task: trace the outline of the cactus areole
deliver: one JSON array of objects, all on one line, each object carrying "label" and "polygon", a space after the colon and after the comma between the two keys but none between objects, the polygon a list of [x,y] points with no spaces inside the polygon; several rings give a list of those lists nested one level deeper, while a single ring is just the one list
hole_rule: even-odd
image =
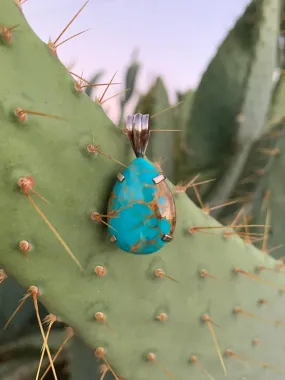
[{"label": "cactus areole", "polygon": [[111,234],[111,241],[116,243],[122,250],[136,254],[151,254],[161,249],[167,242],[171,241],[174,233],[176,222],[176,216],[175,203],[172,194],[165,181],[165,177],[157,171],[153,165],[147,161],[144,157],[150,134],[149,125],[149,115],[136,114],[127,118],[127,133],[137,158],[121,173],[118,174],[118,179],[111,193],[108,208],[108,217],[109,231]]}]

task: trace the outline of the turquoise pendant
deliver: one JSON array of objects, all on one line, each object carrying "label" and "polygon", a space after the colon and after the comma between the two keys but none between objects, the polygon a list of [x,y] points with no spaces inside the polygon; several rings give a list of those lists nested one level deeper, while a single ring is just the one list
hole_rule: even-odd
[{"label": "turquoise pendant", "polygon": [[124,251],[136,254],[150,254],[159,250],[167,243],[172,240],[176,222],[176,216],[175,203],[170,190],[165,181],[165,177],[157,171],[153,165],[143,158],[147,145],[149,137],[149,119],[148,115],[137,114],[128,117],[127,126],[127,133],[137,157],[123,172],[118,175],[118,179],[111,193],[108,205],[108,229],[111,236],[111,241],[117,244],[118,247]]}]

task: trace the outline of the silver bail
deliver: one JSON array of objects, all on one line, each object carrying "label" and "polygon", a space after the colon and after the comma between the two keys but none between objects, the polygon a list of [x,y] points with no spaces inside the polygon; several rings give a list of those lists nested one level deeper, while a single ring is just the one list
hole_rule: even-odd
[{"label": "silver bail", "polygon": [[131,143],[134,152],[137,157],[144,157],[149,140],[150,135],[149,122],[149,115],[147,114],[144,115],[139,113],[134,115],[129,115],[127,118],[127,126],[126,124],[127,135]]}]

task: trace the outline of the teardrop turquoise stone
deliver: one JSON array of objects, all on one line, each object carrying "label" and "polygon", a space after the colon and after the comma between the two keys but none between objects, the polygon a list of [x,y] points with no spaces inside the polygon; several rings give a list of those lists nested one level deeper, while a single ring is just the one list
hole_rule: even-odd
[{"label": "teardrop turquoise stone", "polygon": [[175,203],[172,195],[165,181],[155,184],[153,179],[160,174],[151,163],[142,158],[136,158],[122,173],[125,178],[122,182],[117,181],[110,196],[108,207],[108,227],[110,234],[116,237],[116,243],[122,250],[136,254],[150,254],[159,250],[167,243],[161,239],[166,234],[172,236],[175,228],[176,220]]}]

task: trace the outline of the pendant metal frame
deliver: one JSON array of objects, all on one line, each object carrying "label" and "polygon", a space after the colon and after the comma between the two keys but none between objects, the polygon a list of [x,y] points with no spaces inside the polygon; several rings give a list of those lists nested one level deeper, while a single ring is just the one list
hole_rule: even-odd
[{"label": "pendant metal frame", "polygon": [[123,174],[122,173],[118,173],[117,177],[120,182],[123,182],[125,178]]},{"label": "pendant metal frame", "polygon": [[159,174],[159,175],[153,178],[153,182],[156,184],[160,184],[159,183],[165,180],[165,176],[163,174]]},{"label": "pendant metal frame", "polygon": [[[117,238],[113,233],[110,237],[110,241],[113,243],[117,243],[122,250],[127,250],[127,252],[149,254],[157,251],[163,246],[160,239],[167,244],[173,240],[173,235],[176,223],[176,211],[174,199],[172,194],[166,183],[162,183],[167,179],[164,175],[154,170],[154,173],[157,172],[153,177],[147,177],[146,181],[150,181],[156,185],[155,187],[158,194],[154,195],[153,198],[154,202],[158,202],[157,196],[164,197],[167,203],[167,213],[162,212],[162,217],[164,217],[168,220],[170,225],[169,229],[169,233],[164,233],[161,237],[161,232],[156,239],[159,245],[146,250],[144,246],[136,248],[136,244],[131,246],[128,248],[128,239],[125,239],[127,243],[121,247],[118,243]],[[150,127],[149,122],[150,118],[149,114],[144,114],[137,113],[137,114],[128,116],[125,130],[134,152],[137,158],[144,158],[150,137]],[[120,183],[124,182],[125,178],[124,174],[118,173],[117,177],[118,181],[116,186],[119,186],[118,191],[120,192],[121,187]],[[145,160],[133,160],[138,165],[146,165],[147,161]],[[125,228],[121,229],[122,225],[121,224],[118,234],[123,232]],[[115,194],[113,191],[112,195],[112,199],[114,198]],[[130,185],[127,180],[126,186]]]},{"label": "pendant metal frame", "polygon": [[162,240],[167,243],[172,241],[173,238],[174,237],[168,234],[164,234],[166,235],[163,235]]},{"label": "pendant metal frame", "polygon": [[139,113],[137,114],[128,116],[126,125],[127,135],[131,143],[134,152],[137,157],[144,157],[146,151],[150,136],[149,119],[149,114],[144,115]]}]

